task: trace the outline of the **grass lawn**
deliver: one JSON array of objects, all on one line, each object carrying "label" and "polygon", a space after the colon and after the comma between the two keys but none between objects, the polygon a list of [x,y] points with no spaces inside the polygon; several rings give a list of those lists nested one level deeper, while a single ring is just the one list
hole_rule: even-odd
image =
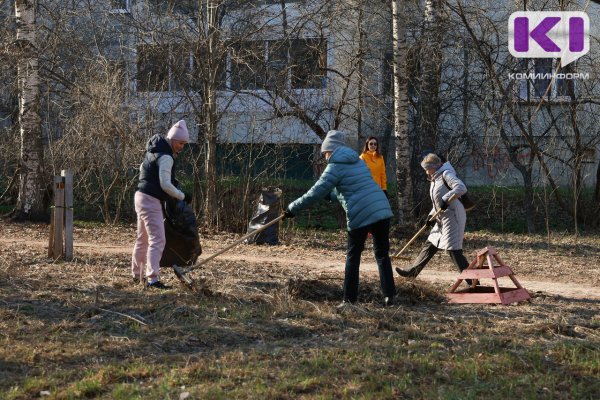
[{"label": "grass lawn", "polygon": [[[337,398],[396,399],[401,398],[434,399],[596,399],[600,390],[600,300],[575,299],[534,292],[533,301],[506,306],[446,304],[443,294],[449,288],[397,278],[399,294],[395,307],[382,308],[378,279],[372,275],[361,278],[360,304],[339,309],[343,274],[296,268],[292,265],[215,260],[205,269],[195,274],[197,291],[191,292],[178,285],[169,274],[173,288],[164,292],[147,291],[131,283],[127,273],[128,257],[94,250],[71,262],[51,262],[36,249],[14,244],[1,250],[0,256],[0,399],[28,399],[42,397],[52,399],[103,398],[108,399],[256,399]],[[86,227],[99,243],[122,243],[133,228],[124,233],[108,227]],[[323,248],[310,246],[319,242],[319,232],[299,233],[305,237],[306,256],[318,264]],[[2,231],[2,236],[19,235],[19,224]],[[26,232],[28,237],[45,237],[44,225],[37,232]],[[546,254],[540,246],[540,258]]]}]

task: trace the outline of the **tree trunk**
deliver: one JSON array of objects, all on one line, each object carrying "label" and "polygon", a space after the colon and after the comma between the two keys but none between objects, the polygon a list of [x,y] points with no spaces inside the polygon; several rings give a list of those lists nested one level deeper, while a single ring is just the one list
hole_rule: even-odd
[{"label": "tree trunk", "polygon": [[596,181],[595,185],[594,198],[598,206],[600,206],[600,162],[599,162],[597,167],[596,176]]},{"label": "tree trunk", "polygon": [[[205,123],[204,125],[206,129],[205,164],[206,190],[204,213],[204,222],[207,227],[216,227],[218,223],[218,212],[219,210],[217,196],[217,171],[216,167],[217,161],[217,131],[216,122],[214,118],[213,104],[205,103]],[[207,99],[208,102],[212,101]]]},{"label": "tree trunk", "polygon": [[21,142],[20,165],[20,184],[15,216],[20,219],[26,219],[39,220],[44,218],[43,199],[43,150],[41,120],[39,112],[40,102],[38,66],[36,43],[36,21],[35,2],[31,0],[15,0],[15,11],[17,30],[17,44],[19,52],[18,63],[19,113],[19,119]]},{"label": "tree trunk", "polygon": [[530,235],[536,232],[536,230],[534,218],[535,214],[534,195],[533,185],[532,170],[532,164],[533,158],[532,156],[530,162],[526,168],[520,171],[523,177],[524,181],[524,188],[525,192],[524,203],[524,207],[526,218],[527,230]]},{"label": "tree trunk", "polygon": [[217,192],[217,142],[218,134],[217,130],[218,112],[217,108],[216,89],[218,77],[217,78],[218,58],[213,55],[217,53],[217,46],[219,41],[218,20],[218,3],[214,0],[208,0],[206,13],[207,43],[207,61],[209,64],[208,79],[205,81],[203,93],[203,104],[202,111],[203,115],[206,145],[205,166],[206,190],[204,212],[204,222],[207,227],[217,227],[219,207]]},{"label": "tree trunk", "polygon": [[441,66],[442,62],[441,47],[441,29],[439,21],[439,14],[441,11],[441,5],[439,0],[426,0],[425,5],[424,30],[423,35],[423,43],[421,47],[421,63],[422,69],[421,76],[420,117],[419,125],[420,129],[419,136],[420,147],[419,152],[425,149],[430,149],[435,150],[437,145],[437,140],[439,113],[439,92],[441,77]]},{"label": "tree trunk", "polygon": [[442,57],[441,48],[441,30],[439,14],[442,7],[439,0],[426,0],[423,33],[420,39],[419,58],[420,72],[418,80],[419,99],[417,105],[417,130],[414,141],[413,170],[412,178],[414,202],[414,215],[419,216],[430,211],[430,204],[428,190],[429,186],[425,175],[418,166],[420,161],[420,155],[423,151],[427,150],[439,153],[438,144],[438,124],[440,112],[439,90],[440,86]]},{"label": "tree trunk", "polygon": [[366,136],[364,135],[362,127],[363,123],[363,117],[364,97],[363,88],[365,84],[364,73],[365,43],[364,16],[364,11],[365,3],[359,1],[358,7],[359,7],[357,23],[357,27],[359,36],[358,53],[359,60],[358,61],[358,86],[357,123],[357,134],[359,147],[366,141]]},{"label": "tree trunk", "polygon": [[397,217],[399,225],[406,225],[411,221],[412,186],[410,170],[411,151],[408,133],[408,105],[406,72],[406,56],[407,52],[404,7],[402,0],[392,0],[393,63],[394,85],[394,127],[396,162]]},{"label": "tree trunk", "polygon": [[[527,162],[527,164],[519,162],[516,151],[512,151],[512,146],[505,146],[509,151],[509,156],[513,165],[517,167],[523,176],[525,194],[524,201],[524,207],[526,218],[528,233],[532,234],[536,232],[535,219],[534,188],[533,187],[533,166],[535,159],[533,152],[530,152]],[[529,135],[533,138],[533,128],[531,124],[528,124]],[[533,118],[530,108],[527,109],[528,119],[530,122]],[[531,94],[528,87],[527,92],[527,98],[530,99]],[[505,135],[503,139],[508,143],[508,137]],[[547,228],[549,235],[549,225],[548,223]],[[502,130],[503,134],[505,134],[504,128]],[[522,169],[518,167],[522,165]]]},{"label": "tree trunk", "polygon": [[595,205],[594,218],[594,222],[597,226],[600,222],[600,163],[599,161],[596,171],[596,180],[594,194]]}]

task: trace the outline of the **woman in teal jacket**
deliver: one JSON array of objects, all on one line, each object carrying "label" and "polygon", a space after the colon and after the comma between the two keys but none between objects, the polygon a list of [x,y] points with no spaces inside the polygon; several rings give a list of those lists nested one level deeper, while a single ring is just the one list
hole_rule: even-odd
[{"label": "woman in teal jacket", "polygon": [[328,133],[321,146],[321,152],[325,155],[328,165],[319,179],[305,194],[288,205],[285,215],[290,218],[300,211],[325,198],[339,201],[346,212],[348,236],[344,286],[344,303],[348,302],[353,303],[357,301],[358,295],[360,259],[368,233],[372,233],[375,259],[378,265],[381,286],[384,297],[384,305],[391,305],[395,294],[395,288],[389,252],[389,236],[390,220],[393,214],[386,196],[381,188],[373,179],[370,171],[364,162],[355,151],[345,145],[345,135],[342,131],[333,130]]}]

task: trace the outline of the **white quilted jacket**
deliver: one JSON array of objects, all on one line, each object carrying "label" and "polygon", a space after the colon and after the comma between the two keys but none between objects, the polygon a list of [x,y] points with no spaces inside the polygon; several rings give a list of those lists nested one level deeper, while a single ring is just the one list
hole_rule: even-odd
[{"label": "white quilted jacket", "polygon": [[[457,199],[449,203],[448,209],[438,215],[437,219],[438,223],[433,227],[427,239],[438,248],[446,250],[458,250],[462,249],[466,220],[466,213],[462,203]],[[446,162],[436,171],[430,184],[430,197],[433,203],[433,207],[429,214],[431,216],[441,207],[442,201],[447,201],[455,194],[459,197],[468,191],[465,185],[457,176],[456,172],[449,162]],[[450,191],[444,183],[444,179],[451,189]]]}]

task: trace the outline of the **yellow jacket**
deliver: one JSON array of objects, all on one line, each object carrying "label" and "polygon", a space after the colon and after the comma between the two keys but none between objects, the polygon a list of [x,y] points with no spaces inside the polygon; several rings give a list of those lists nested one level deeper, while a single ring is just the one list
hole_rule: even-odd
[{"label": "yellow jacket", "polygon": [[368,151],[362,153],[359,158],[363,159],[371,172],[373,178],[376,182],[383,190],[387,190],[387,183],[386,170],[385,166],[384,157],[373,152]]}]

